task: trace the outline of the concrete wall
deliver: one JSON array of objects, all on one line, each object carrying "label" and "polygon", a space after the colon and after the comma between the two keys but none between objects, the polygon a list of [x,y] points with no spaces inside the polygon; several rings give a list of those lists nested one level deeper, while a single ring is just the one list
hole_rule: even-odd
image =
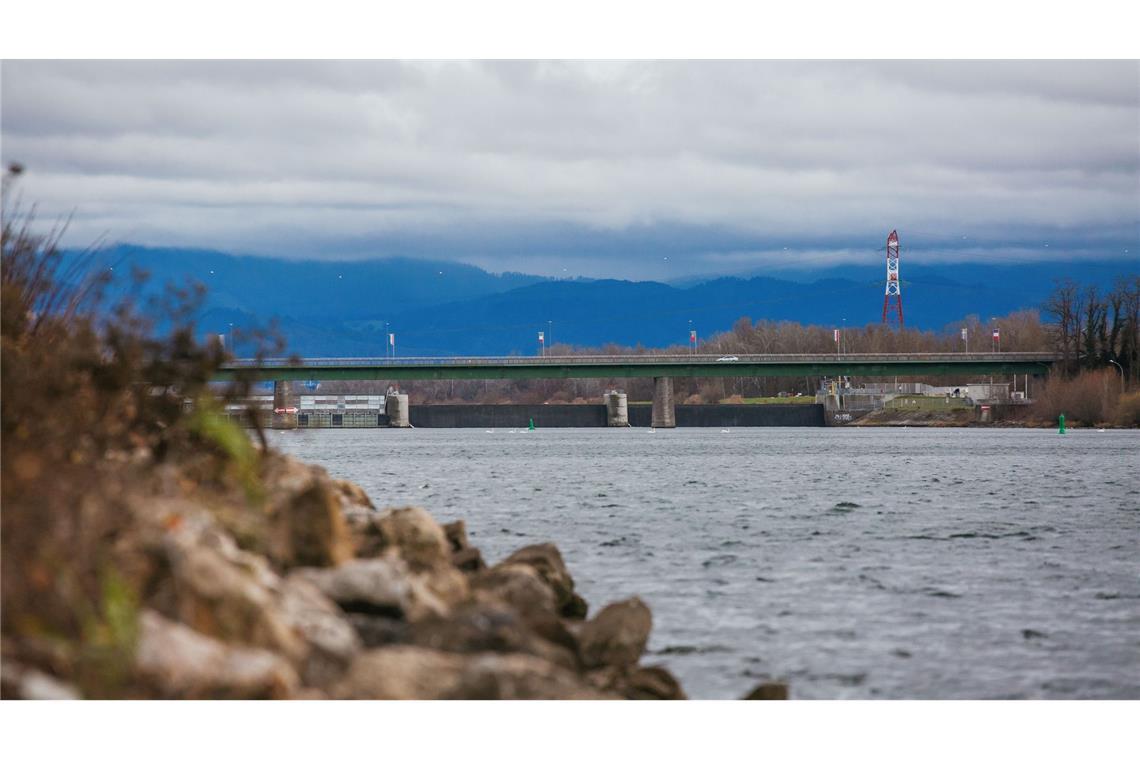
[{"label": "concrete wall", "polygon": [[[536,427],[607,427],[607,411],[604,405],[413,405],[409,408],[412,427],[437,428],[458,427],[475,428],[526,428],[533,417]],[[771,405],[675,405],[677,427],[824,426],[825,420],[823,404]],[[378,410],[325,411],[300,411],[298,425],[303,428],[331,428],[388,427],[389,418]],[[633,405],[628,407],[630,426],[649,427],[651,410],[649,405]],[[246,426],[248,422],[243,415],[234,413],[226,415],[239,425]],[[264,426],[270,427],[273,415],[268,410],[261,413]],[[835,420],[833,424],[843,424],[851,419]]]},{"label": "concrete wall", "polygon": [[[773,404],[717,404],[713,405],[676,405],[674,410],[677,427],[757,427],[780,426],[817,427],[825,425],[823,406],[818,404],[777,405]],[[629,408],[630,425],[634,427],[646,427],[650,426],[651,408],[647,405],[636,405]]]},{"label": "concrete wall", "polygon": [[607,427],[606,405],[414,405],[410,406],[410,423],[416,428],[526,428],[533,417],[535,427]]}]

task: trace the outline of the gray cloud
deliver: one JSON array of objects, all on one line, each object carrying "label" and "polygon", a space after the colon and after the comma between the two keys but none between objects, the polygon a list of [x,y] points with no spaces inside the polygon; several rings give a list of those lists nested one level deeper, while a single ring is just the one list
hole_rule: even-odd
[{"label": "gray cloud", "polygon": [[411,62],[7,62],[0,68],[0,153],[30,167],[22,191],[48,216],[76,211],[70,237],[80,243],[104,234],[111,239],[293,255],[350,256],[404,253],[469,260],[491,267],[554,271],[568,258],[579,275],[628,274],[658,257],[664,230],[687,230],[668,272],[691,273],[760,254],[778,257],[785,246],[828,262],[863,243],[872,249],[892,226],[914,238],[946,243],[968,235],[972,250],[1014,250],[1045,256],[1043,241],[1064,238],[1091,256],[1140,251],[1140,65],[1135,62]]}]

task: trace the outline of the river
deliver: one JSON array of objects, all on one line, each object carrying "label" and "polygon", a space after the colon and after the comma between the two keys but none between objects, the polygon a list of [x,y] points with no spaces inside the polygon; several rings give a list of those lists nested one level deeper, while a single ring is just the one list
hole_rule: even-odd
[{"label": "river", "polygon": [[762,680],[787,680],[794,698],[1140,698],[1140,433],[1133,431],[1073,431],[892,428],[764,428],[659,430],[633,428],[520,430],[390,429],[272,431],[272,444],[364,487],[378,507],[421,504],[442,522],[464,518],[472,540],[490,564],[528,543],[552,541],[560,547],[579,590],[596,612],[604,603],[637,594],[650,603],[655,626],[644,661],[669,666],[692,698],[738,698]]}]

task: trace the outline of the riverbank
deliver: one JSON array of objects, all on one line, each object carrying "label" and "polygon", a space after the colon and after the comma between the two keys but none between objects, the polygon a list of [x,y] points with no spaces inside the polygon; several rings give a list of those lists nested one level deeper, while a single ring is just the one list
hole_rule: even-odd
[{"label": "riverbank", "polygon": [[[990,421],[982,421],[975,409],[936,411],[887,409],[875,410],[849,422],[847,426],[864,427],[995,428],[1049,429],[1058,427],[1057,420],[1042,420],[1032,416],[1027,408],[1023,407],[1009,413],[999,406],[995,406],[996,413]],[[1066,427],[1074,429],[1088,428],[1103,429],[1130,429],[1136,427],[1105,422],[1090,425],[1077,421],[1068,421]]]},{"label": "riverbank", "polygon": [[[69,575],[29,557],[26,595],[6,598],[14,617],[3,642],[3,698],[606,699],[684,699],[684,689],[666,668],[641,662],[652,625],[651,609],[634,595],[591,614],[558,547],[549,542],[523,546],[490,568],[468,538],[463,520],[441,525],[420,507],[378,510],[358,485],[329,477],[325,470],[274,452],[259,453],[255,470],[242,473],[230,457],[193,456],[178,463],[155,462],[146,449],[103,462],[87,496],[94,514],[118,516],[107,550],[96,562],[101,588],[87,623],[71,633],[55,629],[41,612],[56,593],[67,602]],[[766,685],[756,696],[783,696],[785,687]]]}]

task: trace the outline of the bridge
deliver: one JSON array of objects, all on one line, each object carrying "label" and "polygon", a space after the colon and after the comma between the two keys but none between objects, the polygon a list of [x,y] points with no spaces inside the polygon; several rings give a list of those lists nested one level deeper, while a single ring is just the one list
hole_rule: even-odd
[{"label": "bridge", "polygon": [[887,376],[1044,374],[1060,356],[1048,353],[998,353],[826,354],[765,354],[717,355],[666,354],[522,357],[489,357],[329,358],[241,360],[224,365],[215,378],[220,380],[235,379],[240,373],[257,380],[442,380],[667,377],[822,376]]},{"label": "bridge", "polygon": [[[655,380],[653,423],[655,427],[673,427],[673,377],[831,376],[896,377],[940,375],[1044,375],[1060,357],[1051,353],[983,352],[977,353],[833,354],[751,354],[731,355],[687,354],[583,355],[532,357],[487,357],[327,358],[239,360],[224,365],[215,376],[217,380],[231,380],[243,376],[255,380],[275,380],[275,408],[287,409],[287,381],[322,380],[426,380],[545,379],[651,377]],[[407,417],[407,396],[396,396],[390,405],[397,425]],[[622,417],[615,401],[615,421]],[[624,393],[621,397],[621,409],[625,408]]]}]

